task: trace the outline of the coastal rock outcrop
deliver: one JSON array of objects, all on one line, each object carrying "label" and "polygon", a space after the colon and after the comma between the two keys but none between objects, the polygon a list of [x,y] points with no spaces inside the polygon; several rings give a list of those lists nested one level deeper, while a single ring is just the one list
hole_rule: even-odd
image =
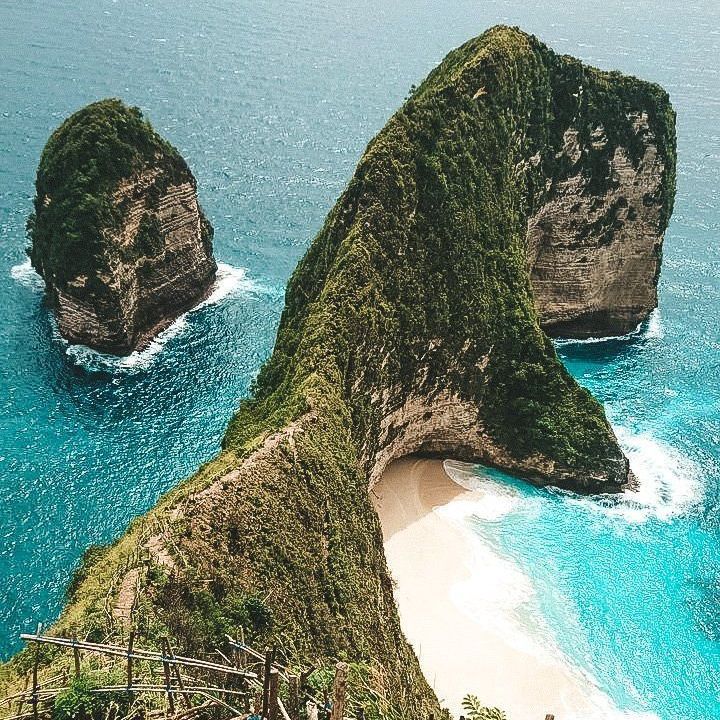
[{"label": "coastal rock outcrop", "polygon": [[[274,351],[227,429],[221,455],[176,489],[86,570],[55,630],[75,635],[121,636],[128,628],[108,625],[107,612],[126,576],[144,563],[134,623],[155,643],[160,632],[188,653],[213,652],[216,640],[241,623],[249,641],[286,648],[290,661],[330,665],[339,657],[352,659],[368,716],[418,718],[441,712],[400,629],[377,516],[368,492],[389,462],[408,453],[431,453],[490,464],[542,485],[552,484],[583,493],[618,491],[630,480],[629,466],[601,406],[566,370],[541,325],[575,327],[581,333],[631,319],[635,300],[611,316],[597,299],[639,276],[652,283],[659,251],[627,273],[629,246],[636,229],[658,243],[673,207],[675,160],[674,114],[666,93],[657,85],[588,67],[553,52],[534,37],[513,28],[496,27],[450,53],[369,144],[348,185],[290,279]],[[593,270],[603,257],[605,276]]]},{"label": "coastal rock outcrop", "polygon": [[212,253],[212,228],[198,203],[195,178],[178,151],[156,133],[137,108],[129,108],[118,100],[104,100],[87,106],[70,117],[53,133],[43,152],[37,175],[34,212],[28,222],[31,264],[44,279],[48,301],[55,313],[61,335],[72,343],[80,343],[105,352],[124,355],[149,341],[154,335],[209,294],[217,269]]},{"label": "coastal rock outcrop", "polygon": [[[558,152],[558,173],[548,180],[549,186],[542,204],[528,220],[528,259],[535,302],[543,329],[553,336],[580,337],[619,335],[632,331],[657,305],[657,290],[662,254],[663,235],[672,209],[674,157],[668,150],[667,128],[659,124],[650,106],[641,97],[621,108],[609,131],[599,115],[583,124],[577,116],[563,133],[562,147]],[[584,92],[582,83],[578,83],[578,93]]]}]

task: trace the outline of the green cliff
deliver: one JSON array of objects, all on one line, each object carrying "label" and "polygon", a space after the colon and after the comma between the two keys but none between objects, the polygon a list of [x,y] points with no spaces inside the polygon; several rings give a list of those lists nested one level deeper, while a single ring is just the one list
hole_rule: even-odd
[{"label": "green cliff", "polygon": [[[654,257],[671,212],[674,192],[674,115],[665,92],[659,87],[614,73],[604,73],[557,54],[521,31],[499,26],[450,53],[370,143],[351,180],[289,282],[275,349],[228,429],[220,456],[175,490],[84,570],[54,631],[104,637],[120,634],[128,621],[119,613],[104,614],[105,597],[114,598],[130,573],[137,573],[142,590],[132,620],[147,645],[167,631],[186,652],[208,652],[226,629],[242,623],[253,642],[277,641],[292,662],[328,663],[339,656],[360,664],[384,717],[418,718],[438,708],[399,626],[378,523],[367,493],[391,459],[417,451],[486,462],[541,484],[553,484],[583,492],[619,490],[628,480],[629,468],[599,403],[566,372],[540,325],[543,310],[534,300],[528,236],[539,211],[570,190],[602,206],[619,186],[613,170],[620,156],[624,172],[654,172],[659,190],[641,202]],[[611,248],[620,210],[615,207],[613,219],[583,233],[585,245]],[[140,570],[137,554],[150,556],[150,570]],[[26,662],[22,655],[9,665],[9,674]],[[550,220],[543,231],[555,243]]]}]

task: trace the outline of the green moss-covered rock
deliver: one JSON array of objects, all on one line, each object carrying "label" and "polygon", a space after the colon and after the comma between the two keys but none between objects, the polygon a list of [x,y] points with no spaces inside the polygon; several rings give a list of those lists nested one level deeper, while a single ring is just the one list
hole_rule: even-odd
[{"label": "green moss-covered rock", "polygon": [[131,351],[201,299],[212,285],[216,269],[211,247],[212,229],[197,202],[195,179],[178,151],[155,132],[138,109],[128,107],[118,100],[102,100],[77,111],[52,134],[43,152],[37,174],[34,212],[28,222],[33,267],[45,278],[48,298],[57,316],[60,331],[67,339],[120,355]]}]

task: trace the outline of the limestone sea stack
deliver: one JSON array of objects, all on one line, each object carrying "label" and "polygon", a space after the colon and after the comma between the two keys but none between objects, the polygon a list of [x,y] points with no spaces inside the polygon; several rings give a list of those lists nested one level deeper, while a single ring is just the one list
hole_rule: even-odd
[{"label": "limestone sea stack", "polygon": [[31,263],[44,279],[48,300],[55,313],[61,335],[72,343],[80,343],[104,352],[125,355],[142,345],[209,294],[218,269],[212,255],[213,229],[198,203],[195,178],[179,152],[155,132],[138,108],[127,107],[118,99],[95,102],[72,115],[53,133],[43,151],[37,174],[34,212],[28,220]]},{"label": "limestone sea stack", "polygon": [[[590,74],[578,63],[566,58],[565,71],[576,86],[576,92],[569,96],[570,104],[554,111],[564,127],[556,154],[551,160],[553,178],[548,178],[543,199],[528,220],[528,260],[535,302],[543,329],[552,336],[579,337],[623,335],[637,327],[658,304],[657,287],[661,267],[663,236],[673,207],[675,165],[672,123],[667,123],[662,116],[673,111],[662,103],[662,94],[618,74]],[[539,153],[529,162],[541,163]]]}]

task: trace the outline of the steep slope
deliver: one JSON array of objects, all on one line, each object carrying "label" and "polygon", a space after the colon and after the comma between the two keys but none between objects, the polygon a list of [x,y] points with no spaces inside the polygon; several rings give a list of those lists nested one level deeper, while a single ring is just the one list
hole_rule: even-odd
[{"label": "steep slope", "polygon": [[53,133],[43,152],[36,180],[35,210],[28,223],[32,264],[45,280],[48,300],[56,314],[61,334],[72,343],[81,343],[106,352],[126,354],[142,344],[209,293],[217,268],[212,256],[212,228],[198,204],[195,179],[178,151],[156,134],[137,108],[128,108],[117,99],[93,103],[74,114]]},{"label": "steep slope", "polygon": [[[550,483],[583,492],[616,491],[628,481],[629,469],[601,407],[565,370],[541,328],[528,268],[539,267],[536,233],[539,214],[563,194],[562,183],[580,174],[576,193],[589,205],[607,202],[607,155],[576,160],[567,138],[577,131],[582,146],[602,124],[610,148],[628,148],[629,158],[646,157],[635,126],[642,116],[655,140],[659,238],[670,214],[674,189],[674,116],[666,94],[658,86],[588,68],[551,50],[517,29],[497,27],[451,52],[368,146],[353,177],[289,282],[275,349],[227,431],[221,456],[162,500],[158,507],[84,570],[56,630],[102,637],[123,631],[124,617],[106,618],[105,601],[140,564],[136,557],[150,555],[150,569],[140,572],[142,592],[133,618],[146,644],[167,631],[186,652],[209,650],[227,628],[243,623],[250,638],[278,641],[294,662],[349,657],[367,669],[370,685],[398,717],[419,718],[438,708],[399,627],[376,516],[367,493],[391,459],[413,452],[431,452],[493,464],[542,485]],[[593,228],[580,203],[577,221]],[[548,234],[555,239],[557,221],[550,218]],[[587,244],[603,245],[588,229]]]}]

